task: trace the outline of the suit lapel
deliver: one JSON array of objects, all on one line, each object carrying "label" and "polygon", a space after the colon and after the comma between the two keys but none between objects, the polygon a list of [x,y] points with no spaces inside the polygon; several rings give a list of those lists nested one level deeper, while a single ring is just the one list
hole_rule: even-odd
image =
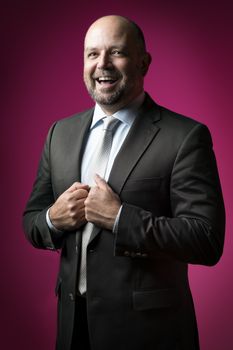
[{"label": "suit lapel", "polygon": [[93,113],[93,109],[91,110],[89,110],[82,115],[80,122],[80,127],[79,136],[77,144],[77,153],[78,171],[78,175],[77,177],[81,183],[81,163],[84,150],[86,142],[86,140],[90,127],[92,121]]},{"label": "suit lapel", "polygon": [[[67,180],[65,186],[69,186],[76,181],[81,181],[81,164],[83,152],[85,145],[86,138],[89,130],[92,119],[93,114],[93,110],[89,110],[77,116],[79,117],[74,117],[69,127],[69,133],[67,142],[66,147],[66,153],[63,160],[63,167],[65,174],[63,177]],[[65,170],[69,168],[69,171]]]},{"label": "suit lapel", "polygon": [[155,124],[160,118],[160,114],[157,106],[147,95],[146,100],[141,109],[136,119],[131,128],[129,133],[120,150],[115,160],[110,174],[109,181],[108,181],[111,187],[119,195],[128,177],[157,134],[160,128]]},{"label": "suit lapel", "polygon": [[[160,114],[158,106],[154,102],[147,94],[145,100],[142,106],[137,117],[134,122],[114,162],[109,178],[108,182],[114,192],[120,194],[125,183],[130,174],[142,156],[146,151],[153,140],[156,136],[160,128],[155,124],[160,118]],[[97,235],[101,229],[95,226],[91,236],[90,243]]]}]

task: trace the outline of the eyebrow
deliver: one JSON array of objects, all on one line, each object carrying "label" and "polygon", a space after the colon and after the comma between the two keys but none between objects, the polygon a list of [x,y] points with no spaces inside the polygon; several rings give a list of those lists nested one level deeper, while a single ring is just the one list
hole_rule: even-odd
[{"label": "eyebrow", "polygon": [[[114,45],[112,46],[107,50],[117,49],[125,51],[127,50],[127,47],[126,46],[118,45]],[[85,50],[83,51],[92,51],[99,50],[99,48],[95,47],[87,47],[83,49]]]},{"label": "eyebrow", "polygon": [[85,47],[84,50],[86,51],[97,50],[97,48],[93,47]]}]

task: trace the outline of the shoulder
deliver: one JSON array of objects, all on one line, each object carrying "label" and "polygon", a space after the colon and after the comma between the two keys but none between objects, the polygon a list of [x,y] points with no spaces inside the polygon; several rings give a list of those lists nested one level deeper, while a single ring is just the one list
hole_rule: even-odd
[{"label": "shoulder", "polygon": [[210,133],[208,127],[204,124],[192,118],[170,110],[164,107],[160,106],[159,105],[161,116],[161,126],[162,126],[166,127],[168,131],[172,132],[173,135],[182,135],[183,137],[194,134],[197,138],[198,134],[201,140],[202,137],[210,139]]},{"label": "shoulder", "polygon": [[145,105],[145,111],[150,114],[152,119],[154,119],[159,127],[165,129],[173,134],[185,133],[189,133],[193,129],[208,129],[206,125],[200,122],[189,116],[186,116],[178,112],[174,111],[156,103],[148,94],[146,94]]},{"label": "shoulder", "polygon": [[70,134],[79,132],[82,128],[84,128],[91,123],[92,118],[94,109],[93,108],[82,112],[74,114],[65,118],[59,120],[53,123],[54,124],[50,127],[49,134],[51,136],[55,134],[60,134],[64,135],[65,134],[70,135]]},{"label": "shoulder", "polygon": [[172,144],[179,147],[184,141],[190,137],[198,142],[206,141],[211,144],[212,142],[210,133],[208,127],[204,124],[190,117],[177,112],[171,110],[165,107],[158,104],[151,99],[149,95],[146,95],[146,100],[144,105],[145,109],[144,110],[156,124],[160,131],[159,132],[163,139],[168,144]]},{"label": "shoulder", "polygon": [[93,114],[94,109],[92,108],[87,110],[83,112],[77,113],[68,117],[59,120],[53,123],[48,132],[46,140],[49,145],[51,141],[56,142],[68,142],[72,139],[76,137],[90,126]]},{"label": "shoulder", "polygon": [[87,119],[92,118],[93,112],[94,112],[94,108],[92,108],[82,112],[76,113],[72,115],[59,120],[55,123],[57,126],[62,127],[70,127],[77,124],[82,123],[82,121]]},{"label": "shoulder", "polygon": [[158,105],[158,106],[160,113],[161,119],[161,123],[169,126],[170,124],[173,128],[175,126],[184,128],[185,129],[189,129],[197,126],[198,125],[203,125],[202,123],[198,121],[193,118],[171,110],[163,106]]},{"label": "shoulder", "polygon": [[195,144],[199,147],[203,144],[208,144],[212,147],[212,138],[208,127],[204,124],[192,118],[178,113],[170,110],[164,107],[159,106],[161,116],[160,125],[161,129],[166,133],[167,137],[172,139],[175,144],[176,140],[180,145],[188,143]]}]

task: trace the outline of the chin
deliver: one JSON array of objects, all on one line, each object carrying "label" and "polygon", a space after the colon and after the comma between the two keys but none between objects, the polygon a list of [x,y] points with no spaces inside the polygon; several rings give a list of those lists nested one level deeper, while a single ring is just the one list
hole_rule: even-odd
[{"label": "chin", "polygon": [[98,104],[108,106],[114,105],[120,101],[110,98],[95,98],[95,100]]},{"label": "chin", "polygon": [[122,91],[118,90],[114,92],[108,93],[100,93],[95,90],[96,91],[90,90],[89,89],[89,93],[94,100],[99,104],[104,105],[113,105],[120,102],[121,99],[123,94]]}]

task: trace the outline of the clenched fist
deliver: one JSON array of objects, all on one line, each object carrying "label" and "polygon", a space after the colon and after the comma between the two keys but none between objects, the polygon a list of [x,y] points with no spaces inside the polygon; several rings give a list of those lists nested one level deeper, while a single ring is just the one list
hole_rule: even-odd
[{"label": "clenched fist", "polygon": [[49,216],[52,223],[58,230],[65,231],[69,231],[77,229],[85,223],[86,223],[85,212],[85,207],[84,203],[88,195],[89,190],[89,186],[78,182],[76,182],[63,193],[59,197],[50,209],[49,212]]},{"label": "clenched fist", "polygon": [[121,204],[119,197],[110,187],[105,180],[100,177],[101,176],[96,175],[95,178],[96,186],[91,188],[89,192],[88,196],[84,203],[85,205],[85,212],[86,220],[95,224],[98,226],[112,230],[117,215],[120,208]]}]

